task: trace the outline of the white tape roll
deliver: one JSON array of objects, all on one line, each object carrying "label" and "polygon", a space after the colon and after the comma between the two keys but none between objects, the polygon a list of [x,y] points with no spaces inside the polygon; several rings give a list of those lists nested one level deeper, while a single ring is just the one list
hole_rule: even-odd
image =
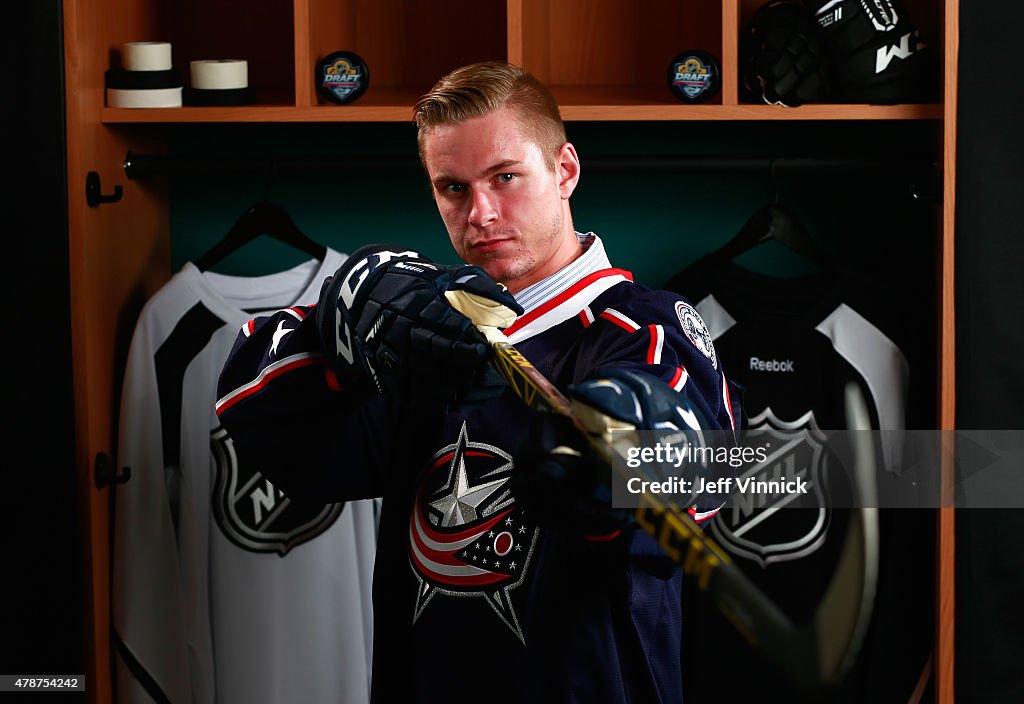
[{"label": "white tape roll", "polygon": [[123,45],[123,68],[130,71],[164,71],[172,69],[172,57],[171,44],[166,42],[154,42],[130,42]]},{"label": "white tape roll", "polygon": [[219,60],[196,60],[190,62],[191,76],[191,88],[210,90],[239,89],[248,87],[247,60],[239,60],[221,59]]},{"label": "white tape roll", "polygon": [[117,89],[107,88],[106,93],[108,107],[127,108],[149,108],[182,107],[182,87],[162,89]]}]

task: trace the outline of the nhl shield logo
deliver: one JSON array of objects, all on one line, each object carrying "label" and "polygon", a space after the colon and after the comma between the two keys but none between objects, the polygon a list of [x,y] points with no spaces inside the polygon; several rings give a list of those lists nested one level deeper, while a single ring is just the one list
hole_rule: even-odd
[{"label": "nhl shield logo", "polygon": [[419,486],[409,525],[410,565],[419,584],[414,615],[414,623],[439,593],[449,597],[485,599],[499,618],[521,642],[526,643],[510,593],[524,582],[540,530],[524,519],[524,511],[518,507],[509,487],[513,463],[511,456],[495,446],[471,441],[464,421],[457,441],[435,453]]},{"label": "nhl shield logo", "polygon": [[211,433],[211,448],[215,464],[216,484],[212,500],[213,513],[217,524],[226,537],[241,548],[256,552],[275,552],[282,557],[296,546],[316,537],[328,529],[342,512],[345,503],[333,503],[323,507],[299,504],[290,500],[257,471],[239,466],[232,440],[223,428],[218,428]]},{"label": "nhl shield logo", "polygon": [[731,554],[748,558],[764,568],[773,563],[800,559],[816,551],[824,543],[831,518],[831,510],[827,503],[823,482],[827,469],[826,435],[819,428],[811,411],[791,423],[776,417],[770,407],[763,412],[750,419],[747,437],[750,444],[767,447],[766,459],[743,472],[737,479],[772,480],[805,480],[808,490],[807,494],[786,494],[772,495],[749,493],[733,495],[711,523],[712,534]]}]

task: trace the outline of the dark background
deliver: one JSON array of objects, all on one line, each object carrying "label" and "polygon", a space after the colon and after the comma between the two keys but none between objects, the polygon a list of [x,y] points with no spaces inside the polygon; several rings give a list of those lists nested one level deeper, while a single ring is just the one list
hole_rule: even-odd
[{"label": "dark background", "polygon": [[[0,507],[3,565],[0,575],[3,596],[0,607],[0,674],[83,675],[83,574],[74,464],[65,147],[62,16],[60,2],[17,2],[5,7],[3,128],[0,145],[6,175],[1,181],[3,224],[3,375],[3,449],[9,454],[3,463]],[[73,701],[76,694],[37,694],[33,697]]]},{"label": "dark background", "polygon": [[[1020,126],[1020,98],[1009,76],[1020,60],[1019,45],[1024,9],[1021,3],[988,3],[963,0],[960,9],[960,71],[959,76],[956,223],[957,427],[965,429],[1024,429],[1024,328],[1024,229],[1017,211],[1024,188],[1020,165],[1024,150],[1024,133]],[[960,702],[1024,702],[1024,550],[1024,509],[975,509],[956,512],[956,689]]]}]

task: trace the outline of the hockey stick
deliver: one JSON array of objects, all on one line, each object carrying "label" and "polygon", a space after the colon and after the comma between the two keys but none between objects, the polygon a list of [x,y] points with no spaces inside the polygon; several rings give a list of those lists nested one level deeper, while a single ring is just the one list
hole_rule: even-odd
[{"label": "hockey stick", "polygon": [[[802,686],[810,690],[836,682],[855,659],[872,607],[878,560],[877,509],[857,509],[852,512],[838,566],[811,622],[799,627],[733,563],[729,555],[697,526],[685,509],[654,494],[644,493],[634,516],[638,525],[655,539],[667,555],[714,600],[717,606],[742,634]],[[594,411],[567,398],[509,342],[499,328],[508,327],[516,318],[509,310],[489,300],[459,290],[445,293],[453,307],[471,319],[493,348],[492,364],[529,408],[567,415],[610,467],[622,468],[612,461],[609,439],[613,430],[630,430],[632,426],[609,419],[603,433],[595,434]],[[861,497],[874,496],[874,449],[864,433],[856,433],[856,490]],[[852,384],[846,389],[846,405],[852,428],[870,429],[866,405],[859,388]]]}]

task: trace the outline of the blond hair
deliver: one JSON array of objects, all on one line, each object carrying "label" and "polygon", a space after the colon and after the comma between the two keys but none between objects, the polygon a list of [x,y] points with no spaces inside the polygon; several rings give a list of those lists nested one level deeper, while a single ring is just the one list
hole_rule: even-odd
[{"label": "blond hair", "polygon": [[555,170],[558,151],[567,140],[564,126],[557,104],[548,89],[538,79],[521,67],[503,62],[480,62],[456,69],[444,76],[416,103],[413,120],[417,127],[420,161],[426,166],[424,156],[426,137],[432,127],[484,116],[507,106],[517,117],[519,127],[525,137],[539,146],[549,169]]}]

